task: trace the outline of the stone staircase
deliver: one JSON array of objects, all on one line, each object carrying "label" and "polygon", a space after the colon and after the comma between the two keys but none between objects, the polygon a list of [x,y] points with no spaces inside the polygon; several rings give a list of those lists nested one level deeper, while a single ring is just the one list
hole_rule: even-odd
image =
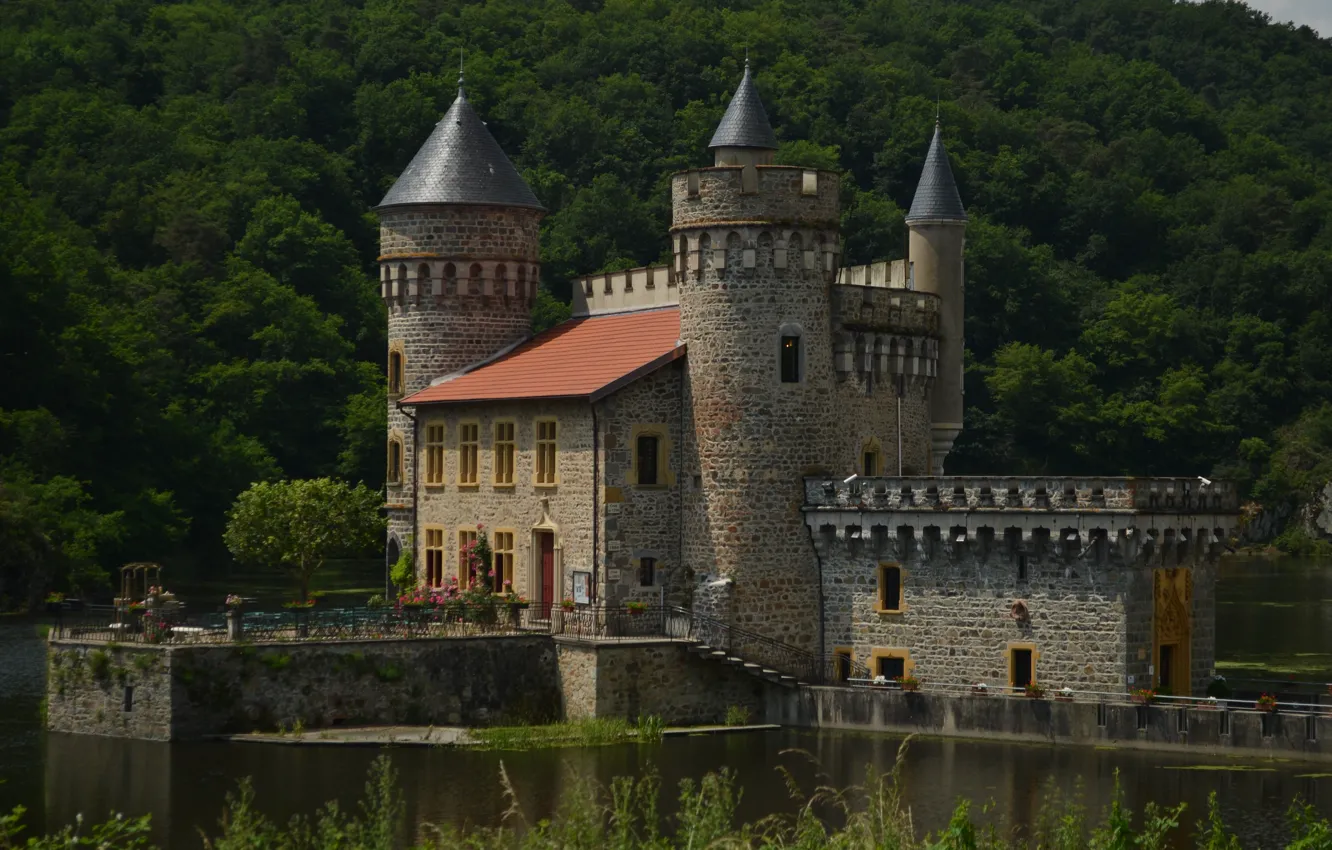
[{"label": "stone staircase", "polygon": [[738,656],[703,643],[694,643],[690,648],[691,652],[707,660],[741,668],[745,672],[756,677],[787,687],[794,687],[810,684],[795,676],[752,662],[747,661]]}]

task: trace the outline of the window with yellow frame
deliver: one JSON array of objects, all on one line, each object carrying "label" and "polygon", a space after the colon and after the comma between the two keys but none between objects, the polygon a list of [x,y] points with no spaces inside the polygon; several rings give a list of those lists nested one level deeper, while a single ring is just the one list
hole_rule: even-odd
[{"label": "window with yellow frame", "polygon": [[905,610],[904,597],[904,572],[899,564],[893,563],[882,563],[878,565],[876,610],[880,613],[899,613]]},{"label": "window with yellow frame", "polygon": [[1037,663],[1039,654],[1034,643],[1010,643],[1008,647],[1008,659],[1009,681],[1010,686],[1014,688],[1025,688],[1030,685],[1037,685]]},{"label": "window with yellow frame", "polygon": [[513,486],[514,480],[516,451],[515,432],[515,423],[511,421],[499,421],[494,424],[493,477],[493,485],[498,486]]},{"label": "window with yellow frame", "polygon": [[466,589],[470,587],[475,574],[475,569],[471,562],[472,551],[478,539],[478,532],[474,526],[458,529],[458,570],[457,574],[458,584],[461,589]]},{"label": "window with yellow frame", "polygon": [[404,465],[404,444],[401,436],[395,433],[389,436],[387,448],[387,482],[391,484],[399,484],[403,483]]},{"label": "window with yellow frame", "polygon": [[473,486],[479,483],[479,423],[473,422],[459,423],[459,455],[458,482],[460,486]]},{"label": "window with yellow frame", "polygon": [[429,423],[426,427],[426,434],[425,451],[426,459],[425,482],[426,486],[441,486],[445,483],[444,474],[444,455],[445,425],[441,423]]},{"label": "window with yellow frame", "polygon": [[898,648],[872,648],[870,654],[869,666],[871,675],[876,678],[881,677],[889,682],[899,679],[914,676],[915,662],[911,659],[910,650]]},{"label": "window with yellow frame", "polygon": [[401,396],[405,390],[405,355],[401,342],[394,342],[390,348],[388,362],[388,393],[393,396]]},{"label": "window with yellow frame", "polygon": [[540,419],[535,422],[535,451],[534,484],[538,486],[554,486],[557,482],[557,468],[558,422],[553,419]]},{"label": "window with yellow frame", "polygon": [[495,591],[502,593],[513,589],[515,554],[515,532],[511,530],[500,530],[496,529],[492,545],[493,555],[493,568],[495,587]]},{"label": "window with yellow frame", "polygon": [[435,526],[426,526],[424,530],[425,534],[425,558],[427,587],[441,587],[444,583],[444,542],[445,532],[443,527]]}]

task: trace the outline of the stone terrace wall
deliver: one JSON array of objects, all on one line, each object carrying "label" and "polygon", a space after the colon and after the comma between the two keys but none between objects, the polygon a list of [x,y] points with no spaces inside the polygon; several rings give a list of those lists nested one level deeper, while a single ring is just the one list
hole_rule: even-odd
[{"label": "stone terrace wall", "polygon": [[[560,717],[561,698],[553,643],[544,635],[469,639],[306,642],[287,644],[115,648],[95,647],[67,641],[52,642],[47,728],[60,731],[163,740],[192,739],[212,734],[246,732],[304,725],[309,729],[337,725],[433,724],[476,725],[542,722]],[[123,710],[124,688],[133,687],[131,711]],[[109,662],[95,661],[104,652]]]},{"label": "stone terrace wall", "polygon": [[778,687],[733,667],[694,656],[683,643],[660,640],[589,645],[557,640],[566,715],[571,719],[582,717],[624,717],[632,720],[654,714],[669,724],[702,724],[723,722],[731,705],[745,708],[756,723],[763,718],[768,689]]}]

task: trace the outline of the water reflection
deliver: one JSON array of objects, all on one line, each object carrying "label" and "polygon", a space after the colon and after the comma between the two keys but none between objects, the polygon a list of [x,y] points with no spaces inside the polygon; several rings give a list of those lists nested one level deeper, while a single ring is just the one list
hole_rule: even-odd
[{"label": "water reflection", "polygon": [[[678,781],[725,767],[735,773],[744,790],[739,816],[747,821],[796,807],[776,766],[785,765],[807,792],[820,783],[842,788],[864,784],[868,766],[885,773],[892,769],[900,739],[884,736],[786,731],[774,733],[669,739],[661,745],[507,753],[408,748],[389,750],[406,798],[408,824],[497,825],[509,805],[500,786],[501,764],[510,777],[526,822],[550,816],[588,779],[604,785],[616,776],[658,772],[664,786],[663,814],[671,816]],[[1148,799],[1163,805],[1188,804],[1188,824],[1205,809],[1207,794],[1217,791],[1228,820],[1244,832],[1250,846],[1280,846],[1286,808],[1299,795],[1329,816],[1324,779],[1303,778],[1319,769],[1282,762],[1227,763],[1255,768],[1241,772],[1187,770],[1199,761],[1182,755],[918,738],[911,743],[903,767],[906,799],[919,828],[942,828],[959,798],[992,806],[983,819],[1019,829],[1034,822],[1055,787],[1080,797],[1093,814],[1108,807],[1117,775],[1126,804],[1138,811]],[[367,769],[378,750],[358,747],[305,747],[212,743],[173,745],[51,734],[46,759],[46,818],[50,825],[70,822],[79,811],[90,815],[111,811],[154,815],[155,840],[170,848],[200,847],[198,827],[215,828],[225,796],[242,777],[251,777],[262,810],[280,823],[295,814],[308,814],[330,799],[348,807],[361,798]],[[1188,831],[1181,833],[1179,847],[1188,846]]]}]

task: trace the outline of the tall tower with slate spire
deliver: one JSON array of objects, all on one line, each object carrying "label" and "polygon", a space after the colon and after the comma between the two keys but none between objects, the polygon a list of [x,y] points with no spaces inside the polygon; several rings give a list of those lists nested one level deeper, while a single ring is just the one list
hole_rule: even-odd
[{"label": "tall tower with slate spire", "polygon": [[831,332],[830,285],[837,271],[839,190],[837,174],[772,164],[777,140],[746,63],[745,73],[710,144],[715,166],[677,173],[672,179],[673,218],[671,235],[680,294],[681,338],[687,345],[684,403],[687,421],[682,428],[688,479],[682,493],[682,558],[703,580],[693,598],[702,611],[788,643],[813,648],[818,636],[818,580],[802,513],[802,476],[849,465],[839,438]]},{"label": "tall tower with slate spire", "polygon": [[931,396],[931,458],[934,475],[943,475],[945,459],[963,426],[964,310],[964,257],[967,217],[951,170],[940,127],[937,123],[918,186],[905,221],[908,227],[908,257],[913,269],[916,289],[937,294],[941,300],[939,361],[937,378]]},{"label": "tall tower with slate spire", "polygon": [[427,475],[416,463],[416,447],[425,436],[396,405],[400,399],[429,386],[432,380],[483,360],[528,335],[539,276],[539,222],[545,211],[467,100],[460,74],[457,98],[375,210],[380,217],[380,287],[388,312],[388,479],[389,529],[386,556],[391,563],[415,539],[413,494],[416,474]]}]

